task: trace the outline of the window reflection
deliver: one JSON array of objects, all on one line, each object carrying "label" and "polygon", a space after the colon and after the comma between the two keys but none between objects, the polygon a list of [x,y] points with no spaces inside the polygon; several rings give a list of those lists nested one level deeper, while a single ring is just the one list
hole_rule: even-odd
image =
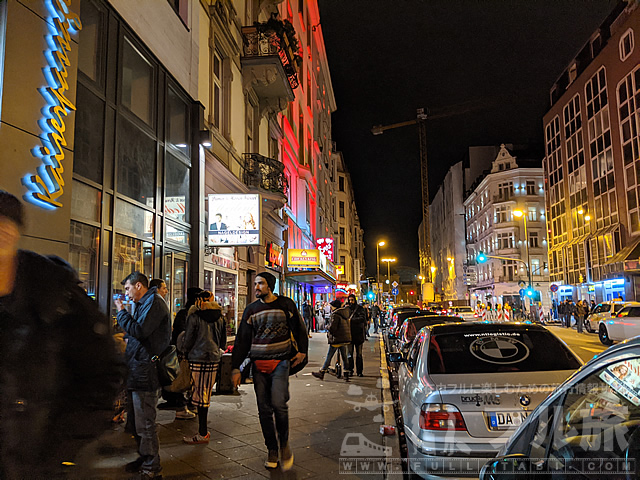
[{"label": "window reflection", "polygon": [[236,274],[225,272],[220,270],[216,270],[215,275],[215,301],[220,304],[227,329],[227,335],[235,335],[236,329]]},{"label": "window reflection", "polygon": [[98,228],[83,224],[71,220],[70,229],[69,258],[69,262],[76,271],[83,287],[89,296],[95,300],[97,295],[97,283],[98,257],[99,233]]},{"label": "window reflection", "polygon": [[123,52],[121,101],[124,106],[146,123],[150,125],[152,120],[153,76],[153,67],[133,45],[125,38]]}]

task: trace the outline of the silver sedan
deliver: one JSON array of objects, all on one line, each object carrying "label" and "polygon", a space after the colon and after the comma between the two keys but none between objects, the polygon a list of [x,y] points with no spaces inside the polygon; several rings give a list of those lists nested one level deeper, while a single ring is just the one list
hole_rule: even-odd
[{"label": "silver sedan", "polygon": [[435,475],[477,476],[479,469],[488,459],[493,458],[515,430],[538,404],[551,392],[583,364],[579,357],[554,335],[543,327],[535,325],[512,324],[457,323],[425,327],[419,332],[405,358],[395,353],[392,359],[401,362],[398,374],[399,382],[399,396],[404,422],[410,470],[425,478]]}]

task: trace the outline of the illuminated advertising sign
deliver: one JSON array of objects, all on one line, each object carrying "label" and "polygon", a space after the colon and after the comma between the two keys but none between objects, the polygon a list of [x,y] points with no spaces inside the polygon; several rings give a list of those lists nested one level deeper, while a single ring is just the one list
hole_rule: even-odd
[{"label": "illuminated advertising sign", "polygon": [[345,271],[344,265],[335,265],[337,275],[344,275],[344,269]]},{"label": "illuminated advertising sign", "polygon": [[332,263],[334,260],[334,249],[333,251],[334,243],[334,238],[317,238],[316,243],[317,249],[321,251]]},{"label": "illuminated advertising sign", "polygon": [[320,268],[320,251],[316,249],[288,249],[287,254],[287,266],[290,268]]},{"label": "illuminated advertising sign", "polygon": [[209,225],[208,236],[208,243],[212,246],[244,246],[261,244],[261,209],[260,194],[210,194],[208,198]]},{"label": "illuminated advertising sign", "polygon": [[48,11],[47,21],[49,26],[49,33],[46,37],[49,49],[44,52],[48,64],[43,70],[47,85],[39,89],[47,104],[42,110],[43,116],[39,122],[42,131],[40,137],[40,146],[32,149],[32,154],[41,160],[42,164],[37,169],[38,174],[27,174],[21,181],[28,191],[24,196],[25,200],[35,205],[48,209],[62,208],[62,203],[58,200],[64,194],[63,162],[65,154],[64,149],[67,145],[65,136],[66,126],[65,119],[76,107],[67,96],[70,61],[71,42],[70,33],[78,33],[82,28],[80,18],[69,9],[68,3],[57,0],[48,0],[44,2]]},{"label": "illuminated advertising sign", "polygon": [[284,261],[282,247],[274,243],[267,243],[267,266],[278,267],[282,268]]}]

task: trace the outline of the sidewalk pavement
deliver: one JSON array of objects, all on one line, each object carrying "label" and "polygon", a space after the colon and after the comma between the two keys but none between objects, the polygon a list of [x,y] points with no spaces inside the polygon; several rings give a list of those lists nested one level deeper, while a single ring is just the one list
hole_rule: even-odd
[{"label": "sidewalk pavement", "polygon": [[[164,479],[264,479],[304,479],[309,478],[382,479],[384,475],[351,473],[347,476],[340,475],[342,450],[342,468],[354,468],[355,463],[344,461],[348,457],[371,458],[385,456],[400,458],[397,436],[383,437],[380,433],[380,424],[393,422],[393,408],[390,401],[384,356],[380,354],[381,340],[379,335],[372,336],[363,346],[364,360],[364,377],[355,377],[348,383],[329,374],[321,381],[311,376],[311,371],[318,371],[324,360],[328,347],[325,333],[313,333],[310,342],[310,357],[308,366],[297,375],[290,378],[289,416],[290,420],[290,443],[294,453],[294,467],[288,472],[265,469],[266,449],[260,427],[253,386],[249,384],[240,386],[239,395],[213,395],[208,417],[211,440],[207,445],[185,445],[181,438],[197,433],[197,418],[190,420],[177,420],[173,411],[159,410],[157,419],[160,443],[160,454]],[[123,480],[137,477],[124,472],[124,465],[137,457],[135,441],[121,426],[117,426],[83,451],[71,473],[72,478]],[[378,463],[358,462],[359,467],[377,468]]]}]

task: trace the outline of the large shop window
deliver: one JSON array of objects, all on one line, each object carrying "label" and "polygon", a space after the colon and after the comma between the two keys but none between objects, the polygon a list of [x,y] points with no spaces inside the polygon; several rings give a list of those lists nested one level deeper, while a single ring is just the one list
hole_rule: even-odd
[{"label": "large shop window", "polygon": [[165,205],[164,212],[167,217],[183,222],[189,223],[189,219],[187,215],[189,211],[189,198],[190,168],[177,158],[168,153],[166,159],[166,176]]},{"label": "large shop window", "polygon": [[102,66],[99,62],[105,57],[103,53],[103,38],[104,30],[103,25],[104,13],[90,0],[83,0],[80,11],[82,27],[80,33],[80,37],[78,53],[78,68],[93,81],[97,83],[102,83]]},{"label": "large shop window", "polygon": [[128,39],[125,38],[123,50],[121,103],[142,120],[149,125],[152,125],[153,114],[154,82],[154,69],[152,65],[131,43]]},{"label": "large shop window", "polygon": [[170,310],[173,318],[179,310],[183,308],[186,302],[185,291],[186,291],[185,284],[188,272],[188,256],[173,252],[169,252],[164,255],[164,269],[165,275],[164,279],[169,291]]},{"label": "large shop window", "polygon": [[[112,293],[117,294],[124,294],[124,286],[120,284],[124,278],[134,271],[138,271],[146,275],[149,279],[153,278],[153,270],[154,248],[153,244],[122,235],[116,234],[114,242],[114,255],[112,265]],[[115,317],[116,311],[112,301],[112,313]],[[128,300],[127,305],[131,305]]]},{"label": "large shop window", "polygon": [[116,199],[116,225],[118,229],[139,237],[153,239],[154,235],[154,217],[153,213],[122,200]]},{"label": "large shop window", "polygon": [[101,218],[102,192],[81,182],[74,180],[72,190],[72,216],[79,219],[99,223]]},{"label": "large shop window", "polygon": [[76,271],[81,282],[81,286],[86,290],[87,294],[95,300],[97,295],[98,248],[99,244],[99,232],[98,228],[83,224],[71,220],[70,227],[69,262]]},{"label": "large shop window", "polygon": [[227,329],[227,335],[235,335],[236,329],[236,274],[225,272],[220,270],[216,270],[215,279],[215,301],[220,304]]},{"label": "large shop window", "polygon": [[188,156],[190,152],[190,148],[188,136],[189,127],[188,118],[188,108],[185,102],[170,88],[168,90],[168,141]]},{"label": "large shop window", "polygon": [[102,185],[103,167],[104,123],[104,102],[79,82],[77,88],[77,105],[75,139],[75,146],[73,171],[78,174],[97,183]]},{"label": "large shop window", "polygon": [[132,123],[120,115],[118,129],[118,142],[117,191],[149,207],[154,208],[155,189],[156,155],[156,142]]}]

